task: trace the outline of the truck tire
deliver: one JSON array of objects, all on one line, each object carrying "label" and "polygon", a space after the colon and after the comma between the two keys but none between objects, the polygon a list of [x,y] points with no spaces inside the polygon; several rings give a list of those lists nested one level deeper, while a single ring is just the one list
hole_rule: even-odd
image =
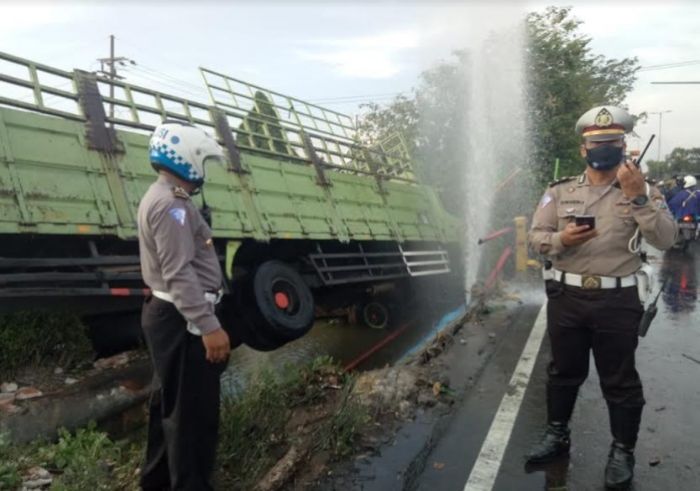
[{"label": "truck tire", "polygon": [[[248,311],[241,294],[243,288],[234,290],[233,295],[223,297],[218,314],[219,319],[223,327],[226,331],[231,341],[231,350],[243,343],[254,350],[266,352],[277,349],[285,344],[284,340],[271,339],[265,335],[264,330],[255,324]],[[248,289],[248,284],[242,286]]]},{"label": "truck tire", "polygon": [[375,329],[385,329],[389,323],[390,315],[389,308],[384,303],[376,301],[371,301],[362,305],[361,314],[363,322],[366,326]]},{"label": "truck tire", "polygon": [[267,337],[287,342],[295,340],[306,334],[313,327],[315,307],[314,299],[310,289],[296,270],[279,260],[269,260],[260,265],[255,272],[252,279],[252,300],[251,304],[253,317],[257,319],[259,324],[266,327],[263,331]]}]

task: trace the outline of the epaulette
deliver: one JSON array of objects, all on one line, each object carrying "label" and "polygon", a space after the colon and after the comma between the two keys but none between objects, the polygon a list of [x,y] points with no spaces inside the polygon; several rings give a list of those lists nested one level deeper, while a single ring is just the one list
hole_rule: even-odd
[{"label": "epaulette", "polygon": [[578,176],[566,176],[551,182],[548,185],[548,187],[553,187],[562,183],[568,182],[577,179]]},{"label": "epaulette", "polygon": [[171,188],[173,195],[177,198],[188,200],[190,199],[190,195],[185,191],[185,189],[179,186],[175,186]]}]

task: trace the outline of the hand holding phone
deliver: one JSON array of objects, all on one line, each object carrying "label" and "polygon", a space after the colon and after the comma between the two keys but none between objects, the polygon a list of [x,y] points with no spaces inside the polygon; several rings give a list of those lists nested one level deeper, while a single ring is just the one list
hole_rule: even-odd
[{"label": "hand holding phone", "polygon": [[[569,222],[564,229],[560,231],[560,239],[563,245],[567,247],[578,246],[597,236],[597,230],[594,228],[590,228],[591,224],[595,227],[595,221],[593,220],[587,219],[587,223],[583,223],[579,221],[579,217],[575,217],[576,221]],[[581,226],[583,225],[587,226],[584,228]]]},{"label": "hand holding phone", "polygon": [[588,230],[592,230],[595,229],[595,215],[580,215],[575,217],[575,222],[576,226],[588,225]]}]

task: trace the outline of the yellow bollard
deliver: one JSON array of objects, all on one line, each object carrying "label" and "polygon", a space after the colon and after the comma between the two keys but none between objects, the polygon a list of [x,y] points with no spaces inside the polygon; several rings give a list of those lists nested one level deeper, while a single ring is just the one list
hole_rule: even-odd
[{"label": "yellow bollard", "polygon": [[523,216],[514,217],[515,235],[515,264],[517,272],[521,272],[526,270],[528,266],[527,234],[527,218]]}]

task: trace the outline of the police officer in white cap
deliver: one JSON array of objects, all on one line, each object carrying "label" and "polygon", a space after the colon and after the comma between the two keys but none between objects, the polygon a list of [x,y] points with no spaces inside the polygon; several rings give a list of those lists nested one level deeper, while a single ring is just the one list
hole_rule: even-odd
[{"label": "police officer in white cap", "polygon": [[211,158],[222,161],[224,153],[215,140],[201,129],[183,122],[166,121],[155,129],[150,141],[149,156],[151,164],[159,176],[141,200],[138,212],[138,229],[142,275],[152,294],[146,297],[142,312],[142,326],[154,368],[155,387],[151,398],[146,459],[141,475],[141,487],[145,490],[180,490],[203,491],[212,489],[208,479],[214,466],[219,418],[220,376],[225,367],[231,347],[229,338],[215,314],[215,305],[220,298],[223,279],[210,228],[190,198],[204,183],[204,163]]},{"label": "police officer in white cap", "polygon": [[576,131],[582,138],[580,153],[587,163],[585,171],[579,176],[561,179],[551,184],[544,194],[534,214],[529,240],[534,251],[545,256],[552,266],[546,273],[548,335],[551,347],[551,361],[548,367],[547,400],[548,425],[544,435],[527,456],[529,464],[545,463],[560,455],[568,454],[570,443],[568,426],[580,386],[588,376],[590,351],[593,352],[603,394],[608,407],[613,440],[605,473],[606,486],[624,490],[633,479],[634,451],[644,403],[642,385],[635,366],[638,327],[643,311],[638,284],[641,280],[639,273],[642,262],[639,246],[640,236],[659,250],[671,248],[677,232],[675,223],[660,192],[646,181],[634,163],[625,161],[625,134],[633,129],[633,119],[623,108],[607,105],[588,110],[577,122]]}]

